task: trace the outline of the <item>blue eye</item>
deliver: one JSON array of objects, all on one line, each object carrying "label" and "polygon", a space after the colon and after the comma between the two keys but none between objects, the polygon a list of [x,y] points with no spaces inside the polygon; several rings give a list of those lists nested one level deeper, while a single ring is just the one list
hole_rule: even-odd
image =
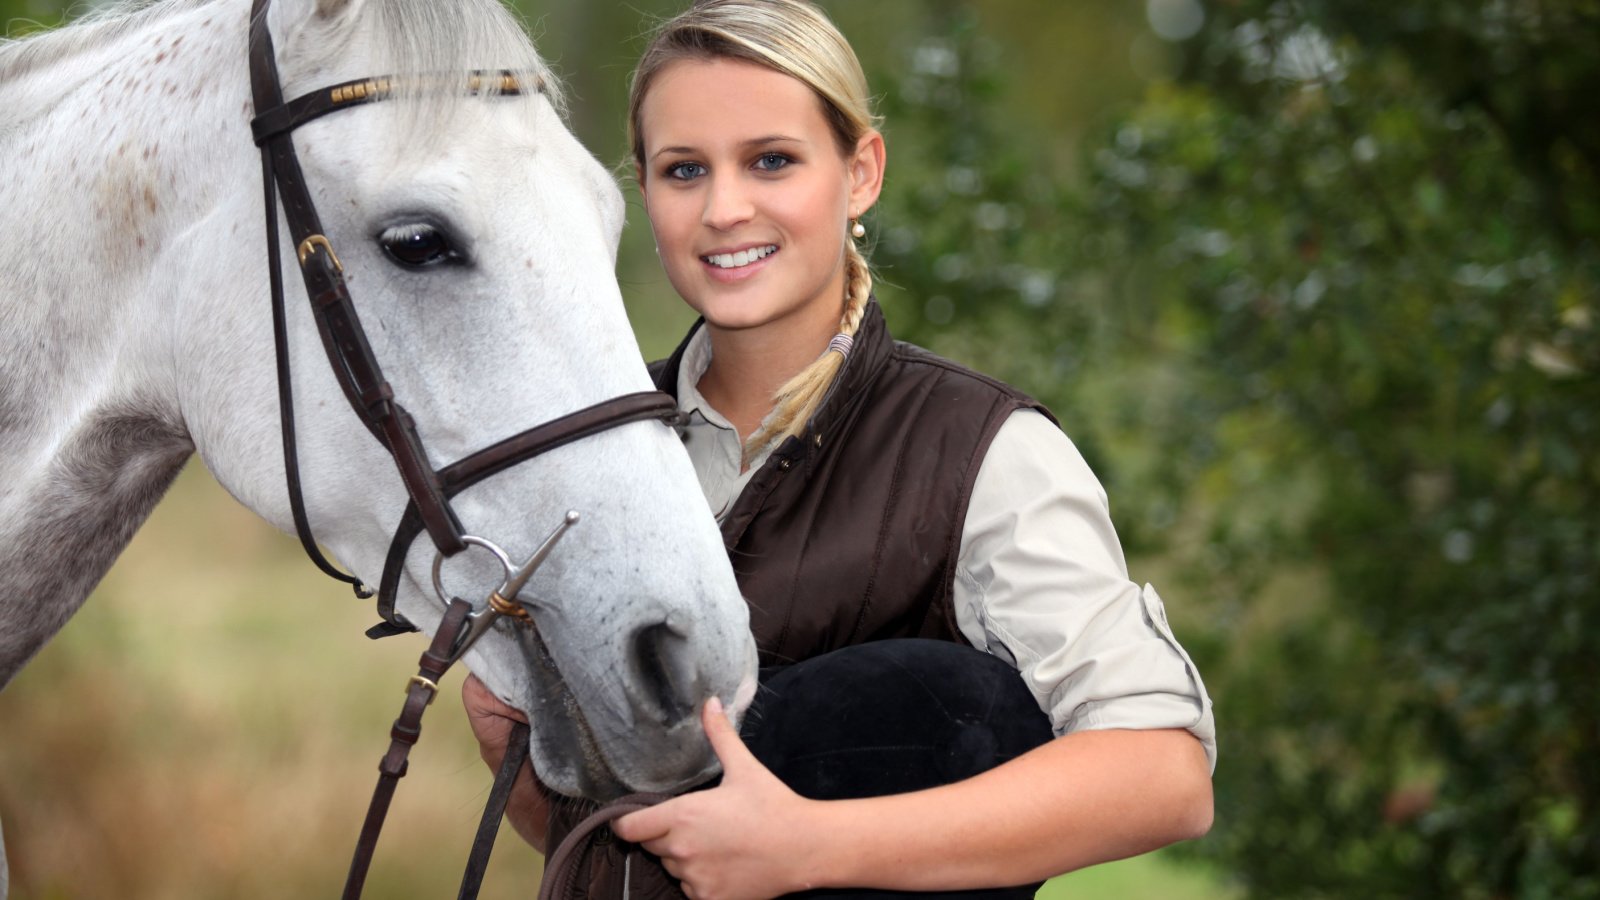
[{"label": "blue eye", "polygon": [[756,162],[756,168],[765,171],[777,171],[789,165],[792,161],[789,157],[778,153],[767,153],[758,158]]},{"label": "blue eye", "polygon": [[699,163],[689,162],[680,162],[668,167],[665,174],[670,178],[687,181],[704,175],[706,171],[705,167]]}]

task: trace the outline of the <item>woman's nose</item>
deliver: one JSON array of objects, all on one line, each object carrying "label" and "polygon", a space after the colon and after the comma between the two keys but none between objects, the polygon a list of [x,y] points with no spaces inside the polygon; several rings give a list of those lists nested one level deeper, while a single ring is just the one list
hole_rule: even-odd
[{"label": "woman's nose", "polygon": [[755,208],[747,189],[736,179],[729,178],[717,179],[713,178],[708,186],[702,220],[705,225],[718,231],[726,231],[752,218]]}]

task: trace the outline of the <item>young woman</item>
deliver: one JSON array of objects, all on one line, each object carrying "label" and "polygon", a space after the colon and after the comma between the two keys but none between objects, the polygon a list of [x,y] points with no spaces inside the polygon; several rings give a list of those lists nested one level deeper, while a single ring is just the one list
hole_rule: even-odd
[{"label": "young woman", "polygon": [[[890,338],[871,291],[858,220],[878,199],[887,159],[862,71],[848,44],[821,12],[801,0],[708,0],[663,25],[633,75],[629,125],[638,180],[667,277],[702,320],[654,376],[689,415],[685,443],[725,535],[763,656],[763,692],[741,739],[712,701],[702,721],[726,772],[720,784],[615,821],[614,834],[649,850],[692,898],[764,898],[820,887],[1027,897],[1043,878],[1204,834],[1210,825],[1214,724],[1201,680],[1168,628],[1159,597],[1129,580],[1101,486],[1049,414],[1018,391]],[[511,711],[470,680],[465,695],[487,762],[498,763]],[[541,850],[549,837],[544,800],[527,776],[513,804],[512,821]]]}]

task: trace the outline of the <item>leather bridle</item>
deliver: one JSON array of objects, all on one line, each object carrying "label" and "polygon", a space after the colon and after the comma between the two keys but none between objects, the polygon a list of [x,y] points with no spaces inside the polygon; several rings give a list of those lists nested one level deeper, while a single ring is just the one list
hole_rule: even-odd
[{"label": "leather bridle", "polygon": [[[376,598],[382,622],[367,632],[372,638],[419,630],[394,608],[404,562],[413,540],[425,531],[437,548],[433,582],[444,600],[438,569],[443,560],[476,545],[499,559],[506,577],[480,610],[460,598],[448,598],[446,613],[407,690],[407,699],[395,725],[343,894],[349,900],[359,897],[394,786],[406,771],[406,755],[419,736],[421,714],[434,697],[443,672],[503,615],[532,624],[516,595],[578,515],[572,511],[527,562],[517,564],[489,540],[467,533],[449,500],[473,484],[549,450],[620,425],[642,421],[677,422],[678,410],[671,396],[655,391],[621,395],[524,431],[435,471],[413,420],[394,395],[367,340],[331,240],[324,234],[290,136],[299,126],[326,114],[391,97],[399,84],[393,75],[339,83],[284,102],[267,20],[268,0],[253,0],[249,58],[255,116],[250,126],[262,156],[267,241],[286,479],[296,531],[308,557],[326,573],[353,586],[358,596],[371,597],[371,590],[327,561],[316,545],[305,509],[298,467],[287,330],[276,213],[280,197],[311,308],[329,362],[352,410],[392,457],[410,498],[390,547]],[[475,844],[460,897],[473,897],[513,780],[527,754],[528,728],[520,725],[514,731]],[[522,75],[508,71],[473,71],[448,79],[428,78],[446,90],[519,94],[525,89]]]}]

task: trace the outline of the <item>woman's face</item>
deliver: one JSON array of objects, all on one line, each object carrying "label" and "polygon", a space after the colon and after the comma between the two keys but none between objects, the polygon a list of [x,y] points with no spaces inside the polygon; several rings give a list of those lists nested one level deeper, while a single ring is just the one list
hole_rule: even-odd
[{"label": "woman's face", "polygon": [[844,293],[843,255],[850,219],[871,207],[882,181],[883,143],[875,132],[867,134],[850,156],[842,155],[817,98],[805,84],[786,75],[743,61],[682,60],[665,67],[655,78],[639,109],[644,158],[638,176],[664,268],[676,291],[714,327],[735,330],[777,325],[785,332],[832,334],[842,313]]}]

